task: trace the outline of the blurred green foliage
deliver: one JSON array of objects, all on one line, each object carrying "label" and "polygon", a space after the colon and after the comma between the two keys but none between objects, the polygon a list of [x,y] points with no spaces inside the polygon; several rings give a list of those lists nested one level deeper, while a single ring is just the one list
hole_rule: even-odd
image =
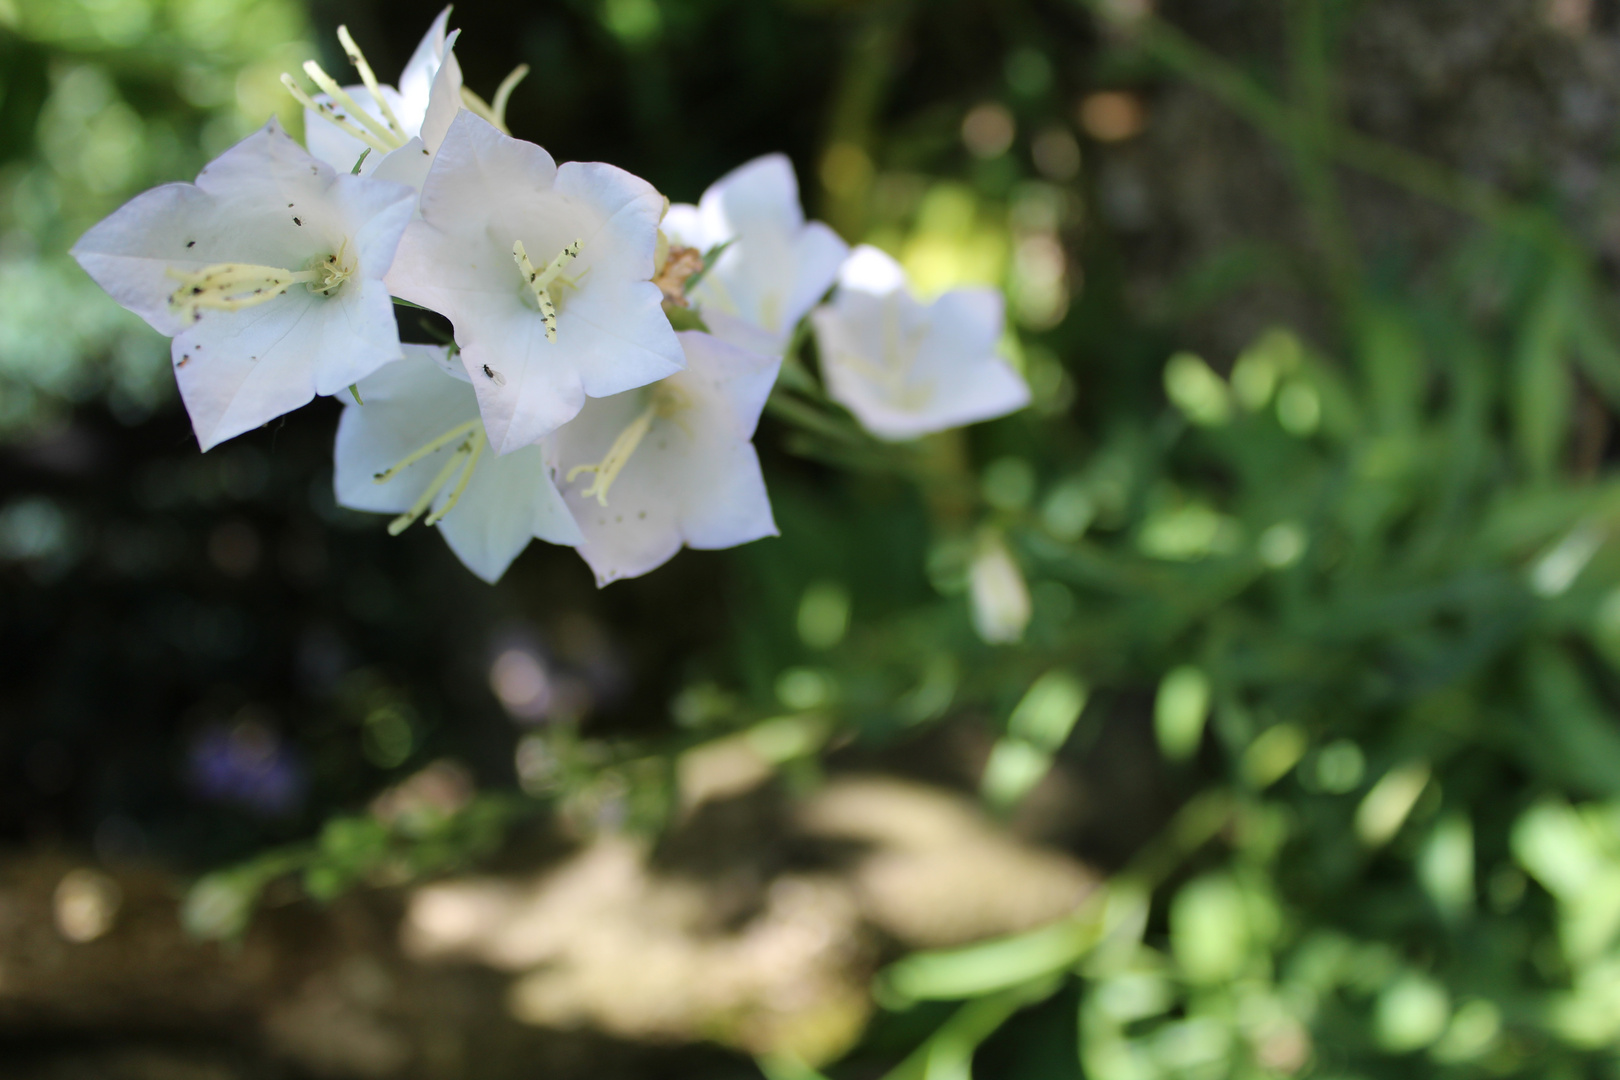
[{"label": "blurred green foliage", "polygon": [[[542,806],[578,830],[660,827],[675,801],[672,759],[695,744],[735,738],[794,785],[814,785],[824,757],[846,744],[903,745],[942,721],[985,725],[990,750],[976,786],[993,812],[1011,814],[1055,770],[1121,769],[1101,732],[1127,726],[1152,741],[1169,823],[1145,846],[1133,841],[1156,821],[1112,821],[1133,854],[1071,918],[1012,939],[897,960],[876,987],[887,1014],[829,1075],[1030,1080],[1613,1076],[1620,1062],[1620,570],[1610,425],[1620,398],[1620,334],[1582,227],[1345,129],[1331,112],[1333,5],[1298,4],[1282,62],[1300,74],[1285,97],[1132,4],[1006,5],[1026,21],[985,36],[997,44],[956,90],[896,78],[907,43],[939,61],[990,19],[971,5],[833,2],[737,7],[653,0],[577,0],[554,40],[587,41],[657,91],[676,50],[727,18],[758,32],[762,56],[800,26],[814,26],[803,55],[837,41],[819,141],[801,150],[807,196],[841,230],[895,252],[925,292],[982,281],[1005,289],[1013,318],[1006,344],[1036,391],[1026,415],[904,448],[877,446],[821,396],[808,341],[789,364],[762,436],[782,540],[737,551],[698,595],[724,594],[732,627],[727,641],[683,644],[667,722],[629,732],[594,728],[577,715],[514,738],[513,774],[531,802],[490,794],[412,817],[336,812],[314,837],[204,878],[187,909],[199,933],[238,931],[260,889],[290,874],[323,899],[357,882],[396,882],[479,858],[511,820]],[[168,392],[159,343],[87,286],[60,254],[79,230],[137,188],[182,175],[283,103],[265,88],[304,55],[298,6],[273,0],[0,3],[0,414],[14,424],[110,386],[115,409],[134,418]],[[1080,137],[1071,105],[1099,71],[1110,87],[1190,81],[1277,141],[1325,250],[1309,252],[1326,327],[1274,327],[1233,357],[1183,350],[1182,321],[1237,294],[1221,273],[1169,282],[1151,320],[1124,297],[1116,245],[1097,215],[1096,141]],[[1333,181],[1346,168],[1472,217],[1465,239],[1423,279],[1364,262],[1345,233]],[[986,645],[972,618],[975,569],[987,551],[1008,552],[1028,590],[1028,624],[1018,645]],[[366,758],[386,770],[424,764],[411,738],[367,722]],[[652,581],[616,587],[674,623],[689,596]],[[690,187],[697,162],[741,143],[719,138],[669,166]],[[772,1080],[822,1075],[786,1053],[760,1063]],[[644,104],[635,122],[673,131],[693,119]],[[588,112],[558,110],[558,129],[577,142]],[[1246,247],[1229,262],[1236,278],[1254,270]],[[1110,23],[1093,41],[1082,8]]]}]

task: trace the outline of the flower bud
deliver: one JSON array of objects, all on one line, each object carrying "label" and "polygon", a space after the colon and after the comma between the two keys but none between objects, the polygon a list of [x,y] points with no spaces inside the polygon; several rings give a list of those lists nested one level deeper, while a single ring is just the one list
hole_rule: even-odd
[{"label": "flower bud", "polygon": [[1023,574],[999,532],[987,530],[981,536],[969,574],[974,626],[981,639],[990,644],[1011,644],[1021,640],[1031,616],[1031,600]]}]

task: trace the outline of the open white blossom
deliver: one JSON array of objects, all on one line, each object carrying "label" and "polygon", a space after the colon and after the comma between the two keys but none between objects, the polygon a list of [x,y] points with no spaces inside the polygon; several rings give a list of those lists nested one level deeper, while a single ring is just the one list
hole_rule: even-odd
[{"label": "open white blossom", "polygon": [[203,169],[195,184],[169,183],[138,196],[85,234],[71,251],[81,265],[114,299],[172,339],[172,357],[181,393],[203,450],[302,406],[318,394],[333,394],[401,355],[392,302],[382,281],[413,211],[414,193],[400,184],[349,175],[313,158],[272,121]]},{"label": "open white blossom", "polygon": [[446,32],[450,8],[441,11],[400,75],[399,88],[380,83],[364,55],[344,26],[338,29],[339,41],[362,80],[361,85],[341,86],[314,61],[305,62],[304,71],[321,91],[312,97],[289,75],[282,76],[284,85],[305,107],[306,144],[312,155],[345,172],[360,162],[361,175],[375,174],[419,188],[437,148],[463,103],[463,78],[453,50],[458,32]]},{"label": "open white blossom", "polygon": [[534,537],[565,546],[585,541],[555,485],[549,448],[542,442],[499,457],[486,451],[487,440],[475,397],[464,372],[445,347],[407,345],[405,359],[382,369],[358,385],[362,404],[347,401],[336,438],[334,480],[337,503],[351,509],[398,514],[388,529],[396,535],[419,518],[439,528],[453,552],[478,576],[493,584]]},{"label": "open white blossom", "polygon": [[804,221],[796,178],[788,158],[774,153],[742,165],[708,187],[697,206],[679,204],[671,206],[661,226],[672,244],[707,252],[721,244],[728,245],[709,270],[687,294],[707,315],[716,311],[740,318],[773,335],[778,354],[785,348],[797,323],[829,290],[850,249],[825,223]]},{"label": "open white blossom", "polygon": [[863,244],[856,248],[840,271],[834,300],[812,314],[829,395],[848,408],[867,429],[882,439],[900,441],[1008,414],[1030,403],[1027,384],[995,351],[1003,329],[1003,299],[994,289],[972,288],[950,290],[925,306],[910,292],[903,269],[888,254]]},{"label": "open white blossom", "polygon": [[555,447],[565,497],[585,538],[577,547],[601,584],[643,574],[666,562],[684,545],[705,550],[731,547],[777,533],[752,437],[780,365],[780,358],[752,353],[704,332],[690,331],[679,334],[688,369],[646,388],[586,403],[579,416],[546,440]]},{"label": "open white blossom", "polygon": [[568,162],[558,167],[545,149],[507,136],[467,109],[453,121],[422,190],[419,217],[407,231],[387,281],[397,296],[448,316],[476,391],[493,450],[503,455],[535,442],[575,416],[587,397],[607,397],[662,379],[685,366],[680,345],[661,307],[662,292],[651,281],[663,198],[646,182],[609,164]]}]

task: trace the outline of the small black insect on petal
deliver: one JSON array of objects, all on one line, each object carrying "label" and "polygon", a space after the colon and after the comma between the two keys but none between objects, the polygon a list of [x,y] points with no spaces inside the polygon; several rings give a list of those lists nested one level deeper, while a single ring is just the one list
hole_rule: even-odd
[{"label": "small black insect on petal", "polygon": [[196,242],[195,240],[191,240],[186,243],[186,247],[189,249],[195,246]]},{"label": "small black insect on petal", "polygon": [[293,220],[296,225],[301,227],[303,223],[299,217],[295,216]]}]

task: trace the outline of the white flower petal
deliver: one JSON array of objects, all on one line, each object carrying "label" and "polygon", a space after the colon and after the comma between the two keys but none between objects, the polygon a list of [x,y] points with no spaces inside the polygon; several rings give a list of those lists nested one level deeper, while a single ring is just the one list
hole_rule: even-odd
[{"label": "white flower petal", "polygon": [[542,442],[504,456],[484,455],[456,507],[437,524],[451,548],[467,567],[487,582],[494,583],[534,537],[560,546],[580,543],[584,538],[552,478],[548,448]]},{"label": "white flower petal", "polygon": [[808,312],[819,303],[836,281],[840,270],[849,255],[849,245],[828,226],[820,222],[812,221],[801,230],[795,246],[795,261],[797,272],[790,290],[784,315],[784,332],[789,333]]},{"label": "white flower petal", "polygon": [[908,284],[904,270],[896,260],[885,252],[873,246],[862,244],[855,247],[841,269],[837,279],[840,286],[849,290],[881,296],[899,290],[908,289]]},{"label": "white flower petal", "polygon": [[444,359],[447,349],[435,346],[405,345],[403,360],[385,366],[358,384],[364,406],[347,403],[339,424],[334,457],[334,486],[337,503],[352,509],[382,513],[400,513],[411,506],[436,465],[430,463],[420,464],[390,483],[376,484],[374,477],[440,433],[477,417],[476,402],[464,388],[432,369]]},{"label": "white flower petal", "polygon": [[795,174],[787,157],[775,153],[749,162],[716,181],[705,193],[695,213],[685,209],[675,215],[674,228],[697,237],[687,243],[707,251],[718,243],[731,242],[707,274],[692,290],[692,296],[704,310],[717,310],[749,320],[777,337],[777,352],[784,348],[795,325],[830,287],[849,248],[831,229],[820,223],[805,223]]},{"label": "white flower petal", "polygon": [[987,289],[953,289],[925,308],[909,292],[900,265],[876,248],[858,247],[839,274],[839,287],[832,302],[812,314],[829,395],[849,409],[869,431],[881,438],[899,441],[1005,415],[1029,404],[1029,390],[1021,377],[994,352],[1003,326],[1003,303],[999,294]]},{"label": "white flower petal", "polygon": [[755,232],[792,231],[804,223],[797,182],[790,160],[780,152],[759,157],[736,168],[712,184],[702,197],[700,205],[706,216],[725,222],[727,229],[736,234]]},{"label": "white flower petal", "polygon": [[670,204],[659,226],[672,246],[688,247],[706,251],[717,242],[711,239],[703,218],[698,207],[690,204]]},{"label": "white flower petal", "polygon": [[432,87],[446,52],[447,24],[452,9],[447,6],[438,15],[404,67],[398,81],[399,90],[407,108],[418,116],[425,115]]},{"label": "white flower petal", "polygon": [[176,286],[167,270],[192,270],[227,261],[286,267],[302,265],[322,239],[336,245],[342,241],[342,224],[323,204],[336,174],[310,157],[272,121],[205,167],[195,184],[169,183],[139,195],[87,232],[71,250],[76,259],[111,296],[169,337],[183,326],[168,302]]},{"label": "white flower petal", "polygon": [[[445,314],[454,325],[463,360],[476,388],[493,449],[504,455],[537,441],[576,414],[587,396],[604,396],[649,383],[682,368],[681,347],[661,310],[659,289],[650,283],[661,197],[646,183],[608,165],[570,163],[558,169],[543,148],[508,137],[465,109],[452,124],[421,193],[421,219],[408,229],[388,282],[398,296]],[[536,267],[544,268],[559,251],[580,239],[583,248],[565,273],[578,284],[557,289],[557,341],[547,341],[542,318],[512,259],[512,243],[522,239]]]},{"label": "white flower petal", "polygon": [[[340,128],[307,106],[304,111],[305,146],[312,155],[343,173],[350,173],[364,153],[360,176],[370,175],[376,170],[384,156],[373,150],[367,154],[368,145]],[[382,84],[381,93],[410,137],[420,129],[421,115],[412,117],[398,92],[391,87]],[[363,109],[376,119],[383,120],[383,114],[368,88],[362,84],[343,88]],[[314,94],[314,100],[330,104],[332,100],[328,94]]]},{"label": "white flower petal", "polygon": [[165,273],[170,266],[194,269],[225,259],[225,251],[241,251],[238,228],[227,216],[220,215],[210,197],[192,184],[169,183],[139,195],[87,232],[70,251],[87,273],[120,305],[142,317],[161,334],[172,337],[187,325],[171,308],[170,300],[177,283]]},{"label": "white flower petal", "polygon": [[459,64],[452,50],[459,34],[459,30],[450,33],[446,39],[441,62],[433,80],[419,132],[429,152],[436,152],[454,119],[462,109],[461,93],[463,80]]},{"label": "white flower petal", "polygon": [[[419,136],[413,138],[400,148],[384,156],[370,173],[373,178],[403,184],[417,192],[421,190],[432,164],[433,156]],[[374,154],[366,160],[369,164]]]},{"label": "white flower petal", "polygon": [[[698,548],[724,548],[777,534],[759,464],[750,440],[779,367],[780,359],[748,353],[704,333],[688,332],[680,335],[689,368],[667,379],[667,386],[686,406],[672,416],[657,416],[606,495],[607,505],[583,494],[590,475],[564,483],[564,495],[586,539],[578,548],[601,584],[646,573],[671,558],[683,544]],[[641,390],[587,403],[579,416],[552,436],[563,478],[575,466],[599,462],[617,437],[647,407],[655,391]]]},{"label": "white flower petal", "polygon": [[578,206],[581,219],[597,223],[594,231],[580,238],[586,242],[582,257],[593,272],[630,280],[648,281],[653,274],[658,222],[663,209],[662,197],[649,183],[618,167],[602,163],[568,162],[557,168],[553,191]]},{"label": "white flower petal", "polygon": [[330,395],[400,356],[390,298],[380,282],[352,282],[333,298],[322,298],[300,289],[256,308],[206,317],[177,336],[171,346],[180,390],[203,451],[307,404],[317,393]]},{"label": "white flower petal", "polygon": [[[172,352],[181,391],[203,450],[307,403],[316,393],[331,393],[401,355],[389,296],[380,283],[410,216],[414,196],[406,187],[338,173],[286,137],[273,121],[202,170],[195,185],[170,184],[138,197],[87,233],[73,251],[87,271],[121,303],[140,314],[158,330],[175,336]],[[299,271],[338,253],[354,264],[354,275],[331,297],[319,297],[297,283],[281,295],[239,310],[205,310],[195,322],[182,319],[169,307],[178,275],[229,261]]]},{"label": "white flower petal", "polygon": [[[334,488],[339,505],[376,512],[403,512],[415,502],[452,452],[449,447],[412,465],[382,484],[374,477],[441,434],[478,417],[475,399],[464,383],[446,375],[449,362],[443,347],[406,346],[406,359],[382,369],[359,385],[364,405],[348,403],[340,422],[334,457]],[[437,525],[454,553],[479,577],[494,583],[533,537],[568,546],[583,539],[552,479],[548,447],[538,444],[502,458],[482,454],[459,501]],[[455,477],[436,498],[435,505],[444,504]]]}]

